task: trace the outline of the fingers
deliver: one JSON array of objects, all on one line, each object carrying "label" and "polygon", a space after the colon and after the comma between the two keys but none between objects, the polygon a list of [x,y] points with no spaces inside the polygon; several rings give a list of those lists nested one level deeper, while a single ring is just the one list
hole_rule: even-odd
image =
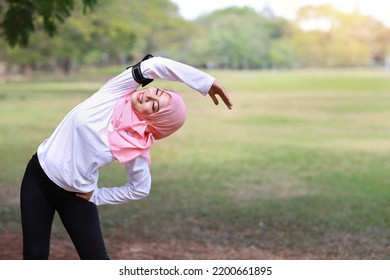
[{"label": "fingers", "polygon": [[229,96],[221,84],[220,84],[215,80],[213,84],[209,93],[209,94],[213,101],[216,106],[217,104],[218,106],[219,102],[216,96],[217,95],[219,95],[225,104],[229,109],[232,109],[233,104],[232,103],[229,97]]},{"label": "fingers", "polygon": [[76,193],[76,196],[83,199],[88,201],[91,197],[93,192],[89,192],[87,193]]},{"label": "fingers", "polygon": [[86,195],[82,194],[76,193],[76,196],[85,200],[86,199]]},{"label": "fingers", "polygon": [[233,104],[232,103],[228,95],[226,94],[221,96],[222,98],[222,99],[226,105],[229,109],[232,109]]},{"label": "fingers", "polygon": [[216,98],[215,94],[210,94],[210,96],[212,99],[215,105],[218,105],[219,103],[218,99]]},{"label": "fingers", "polygon": [[[219,94],[217,93],[221,98],[222,100],[229,109],[233,109],[232,108],[233,105],[229,97],[226,93]],[[217,100],[216,94],[212,93],[209,94],[213,101],[215,105],[218,105],[219,103],[218,98]]]}]

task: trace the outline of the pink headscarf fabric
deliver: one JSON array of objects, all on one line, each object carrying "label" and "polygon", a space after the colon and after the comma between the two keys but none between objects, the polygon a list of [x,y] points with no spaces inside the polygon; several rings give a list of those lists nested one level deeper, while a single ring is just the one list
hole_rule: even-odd
[{"label": "pink headscarf fabric", "polygon": [[131,100],[130,96],[121,99],[115,104],[112,117],[113,131],[108,132],[108,138],[111,151],[119,162],[124,163],[133,159],[139,156],[145,157],[150,165],[151,159],[149,150],[152,146],[155,139],[161,139],[170,135],[176,131],[184,124],[186,117],[186,108],[183,100],[180,95],[173,91],[163,90],[171,96],[169,103],[154,114],[148,115],[144,115],[132,108]]}]

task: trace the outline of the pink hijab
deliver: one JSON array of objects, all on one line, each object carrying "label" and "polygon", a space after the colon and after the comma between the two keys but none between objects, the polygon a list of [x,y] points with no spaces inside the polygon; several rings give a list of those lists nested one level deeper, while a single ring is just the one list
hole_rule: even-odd
[{"label": "pink hijab", "polygon": [[180,95],[173,91],[165,90],[171,97],[170,102],[156,113],[149,115],[144,115],[133,109],[131,102],[131,98],[128,96],[119,100],[114,106],[112,122],[114,130],[108,133],[108,138],[111,151],[117,160],[122,163],[129,161],[139,156],[145,157],[150,165],[151,159],[149,150],[152,146],[155,139],[161,139],[170,135],[176,131],[184,124],[186,117],[186,108],[183,100]]}]

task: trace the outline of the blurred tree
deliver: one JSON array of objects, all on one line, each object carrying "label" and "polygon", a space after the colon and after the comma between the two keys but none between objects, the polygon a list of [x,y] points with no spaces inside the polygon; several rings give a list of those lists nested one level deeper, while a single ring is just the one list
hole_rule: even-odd
[{"label": "blurred tree", "polygon": [[95,13],[91,14],[87,17],[71,17],[66,25],[61,26],[59,30],[60,34],[48,42],[51,52],[50,56],[55,60],[55,64],[65,73],[69,73],[71,65],[84,65],[103,66],[121,63],[126,63],[131,56],[135,44],[136,32],[126,21],[113,17],[106,17],[106,10],[107,6],[102,5],[97,8]]},{"label": "blurred tree", "polygon": [[120,2],[130,7],[126,14],[123,14],[123,10],[117,13],[122,13],[125,17],[129,19],[129,23],[137,32],[137,40],[134,54],[138,59],[146,53],[152,53],[174,57],[181,60],[186,61],[187,57],[186,53],[190,47],[189,44],[191,37],[197,35],[199,27],[194,23],[183,19],[179,14],[177,6],[168,0],[151,0],[147,1],[129,0],[121,0]]},{"label": "blurred tree", "polygon": [[[288,26],[288,22],[283,20],[271,17],[265,17],[252,9],[247,7],[242,8],[232,7],[198,18],[197,22],[203,29],[203,36],[198,38],[203,44],[197,43],[203,50],[204,55],[199,55],[199,49],[197,56],[198,63],[203,60],[203,64],[212,64],[217,67],[241,69],[268,68],[275,66],[270,59],[272,42],[280,39],[287,34]],[[290,59],[283,55],[284,62],[279,61],[277,65],[286,64]],[[284,55],[288,55],[287,51]],[[282,59],[281,55],[278,59]]]},{"label": "blurred tree", "polygon": [[30,37],[29,47],[23,50],[20,46],[10,47],[4,42],[0,40],[0,59],[5,62],[8,72],[18,64],[20,70],[24,72],[28,69],[51,69],[56,68],[61,69],[64,73],[68,73],[73,65],[92,65],[99,66],[117,63],[125,64],[141,58],[147,52],[172,56],[177,58],[178,54],[184,56],[190,36],[195,33],[196,25],[181,18],[178,14],[177,7],[168,0],[156,0],[141,2],[134,0],[99,0],[99,5],[95,6],[93,13],[89,13],[87,17],[82,14],[82,3],[76,4],[74,13],[67,20],[66,24],[62,24],[57,27],[57,36],[51,37],[45,31],[42,19],[36,22],[35,31]]},{"label": "blurred tree", "polygon": [[[4,23],[10,24],[14,20],[19,24],[24,20],[23,11],[27,13],[29,5],[36,5],[26,15],[26,19],[32,18],[33,27],[30,31],[18,30],[14,35],[14,48],[10,48],[10,41],[0,40],[0,60],[7,71],[18,68],[24,73],[36,69],[52,70],[59,69],[68,74],[72,66],[83,65],[101,66],[117,63],[125,64],[134,62],[147,53],[171,57],[196,66],[243,69],[304,67],[344,67],[383,64],[390,51],[390,30],[381,23],[356,11],[350,14],[341,12],[328,5],[303,7],[298,13],[296,21],[289,21],[275,17],[269,7],[259,13],[248,7],[241,8],[233,7],[217,11],[203,16],[194,21],[187,21],[179,15],[177,6],[169,0],[99,0],[99,5],[92,5],[98,0],[0,0],[0,36],[5,37]],[[15,19],[4,20],[11,6],[21,13],[15,15]],[[44,15],[49,15],[47,21],[37,10],[40,5],[49,11]],[[83,15],[85,8],[94,6],[94,11],[85,16]],[[58,34],[53,37],[47,28],[54,28]],[[23,43],[29,42],[28,48],[23,49]],[[56,24],[66,19],[66,24]]]},{"label": "blurred tree", "polygon": [[338,10],[329,5],[323,5],[319,6],[307,6],[300,9],[297,15],[297,25],[301,28],[296,30],[293,42],[294,48],[300,65],[305,66],[327,66],[331,67],[338,66],[360,66],[385,63],[384,62],[390,41],[390,31],[383,24],[371,17],[361,15],[357,10],[353,13],[345,13]]},{"label": "blurred tree", "polygon": [[[6,40],[10,46],[14,46],[18,45],[23,47],[27,46],[29,40],[30,34],[34,32],[38,23],[42,24],[44,31],[51,36],[55,35],[58,29],[57,25],[65,21],[71,14],[75,5],[75,0],[7,0],[0,2],[0,14],[1,18],[0,25],[0,35],[5,37]],[[97,1],[98,0],[82,0],[84,13],[93,8]]]}]

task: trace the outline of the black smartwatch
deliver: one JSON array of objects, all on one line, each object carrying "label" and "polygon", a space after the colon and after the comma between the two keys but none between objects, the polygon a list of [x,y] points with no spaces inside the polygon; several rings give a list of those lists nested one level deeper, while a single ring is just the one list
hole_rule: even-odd
[{"label": "black smartwatch", "polygon": [[153,55],[149,54],[142,59],[142,60],[136,64],[132,66],[127,67],[126,69],[130,69],[128,68],[132,67],[132,75],[135,81],[143,86],[143,87],[147,85],[153,81],[153,79],[146,79],[143,75],[140,66],[141,62],[153,57]]}]

